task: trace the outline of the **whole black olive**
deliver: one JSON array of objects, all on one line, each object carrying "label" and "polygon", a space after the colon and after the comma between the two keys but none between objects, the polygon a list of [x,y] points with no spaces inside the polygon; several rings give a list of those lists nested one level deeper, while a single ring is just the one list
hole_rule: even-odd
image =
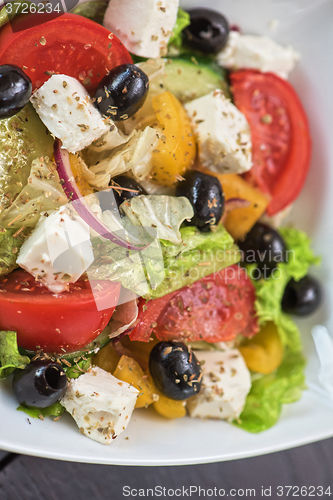
[{"label": "whole black olive", "polygon": [[29,101],[32,90],[32,84],[30,79],[18,66],[12,65],[0,65],[0,118],[7,118],[12,116],[19,112]]},{"label": "whole black olive", "polygon": [[17,370],[14,375],[12,383],[13,390],[16,397],[21,404],[28,407],[45,408],[55,403],[64,395],[67,385],[67,377],[61,365],[50,360],[36,360],[31,362],[22,370]]},{"label": "whole black olive", "polygon": [[177,184],[176,193],[177,196],[183,196],[187,197],[193,206],[194,216],[189,224],[197,226],[201,230],[205,231],[210,229],[210,225],[217,225],[222,216],[224,208],[224,195],[220,181],[216,177],[199,172],[194,170],[190,170],[183,176],[185,180],[180,182]]},{"label": "whole black olive", "polygon": [[184,29],[183,34],[186,41],[192,48],[210,54],[214,54],[220,51],[226,44],[230,30],[228,21],[225,17],[216,11],[208,9],[192,9],[187,12],[190,14],[190,25]]},{"label": "whole black olive", "polygon": [[202,377],[200,364],[190,348],[183,343],[176,341],[168,341],[164,342],[160,342],[154,346],[150,354],[149,361],[149,369],[154,382],[159,390],[169,398],[177,400],[184,400],[196,394],[200,391]]},{"label": "whole black olive", "polygon": [[285,243],[283,239],[278,232],[268,225],[263,223],[256,223],[247,235],[244,241],[239,241],[238,244],[243,253],[243,262],[247,264],[257,264],[258,272],[258,278],[261,277],[265,278],[269,277],[276,267],[278,262],[285,262],[287,257],[287,251]]},{"label": "whole black olive", "polygon": [[310,315],[312,313],[320,306],[322,295],[321,288],[317,280],[308,275],[297,281],[291,279],[286,286],[282,300],[282,310],[287,313],[302,316]]},{"label": "whole black olive", "polygon": [[[107,190],[99,192],[98,196],[102,210],[114,210],[114,199],[118,208],[124,201],[140,195],[146,195],[147,193],[143,187],[134,179],[123,175],[121,175],[112,179],[114,181],[111,185],[115,187],[111,190]],[[121,189],[117,190],[117,186],[118,184],[121,188],[125,188],[125,190]]]},{"label": "whole black olive", "polygon": [[122,64],[113,69],[101,80],[95,93],[95,104],[102,114],[110,118],[115,121],[124,120],[130,117],[140,109],[146,99],[149,87],[149,80],[147,75],[137,66],[133,64]]}]

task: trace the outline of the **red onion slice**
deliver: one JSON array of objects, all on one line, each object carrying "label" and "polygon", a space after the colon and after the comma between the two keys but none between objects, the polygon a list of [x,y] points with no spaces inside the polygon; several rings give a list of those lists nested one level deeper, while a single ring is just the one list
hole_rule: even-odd
[{"label": "red onion slice", "polygon": [[96,232],[103,237],[122,247],[126,248],[130,250],[139,251],[145,249],[149,245],[134,245],[116,235],[115,233],[111,232],[107,225],[100,221],[85,202],[83,197],[76,183],[71,169],[68,151],[61,148],[62,143],[58,138],[54,144],[54,156],[62,186],[70,202],[75,202],[74,207],[79,216]]}]

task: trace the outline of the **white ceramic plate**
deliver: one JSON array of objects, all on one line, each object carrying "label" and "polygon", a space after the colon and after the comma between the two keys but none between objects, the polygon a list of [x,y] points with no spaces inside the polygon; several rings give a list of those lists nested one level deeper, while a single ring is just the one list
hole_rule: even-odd
[{"label": "white ceramic plate", "polygon": [[319,365],[311,335],[311,325],[318,323],[325,324],[333,333],[333,261],[332,257],[333,171],[333,108],[332,104],[333,66],[333,3],[329,0],[217,0],[187,0],[182,3],[183,7],[204,6],[221,10],[229,19],[232,24],[238,24],[244,32],[270,35],[279,42],[292,45],[302,54],[302,58],[291,78],[304,104],[310,118],[313,138],[313,158],[311,172],[292,218],[299,228],[306,230],[312,235],[315,249],[323,258],[322,268],[316,273],[325,285],[325,304],[314,318],[300,322],[308,364],[307,377],[309,388],[299,403],[285,406],[280,422],[273,428],[259,435],[251,435],[224,422],[191,420],[187,418],[176,421],[167,421],[152,412],[143,410],[135,411],[127,430],[110,446],[103,446],[80,435],[75,423],[69,415],[64,415],[58,423],[48,419],[43,421],[28,419],[26,414],[16,411],[17,404],[11,392],[9,381],[0,382],[0,448],[4,450],[50,458],[74,461],[126,465],[170,465],[212,462],[255,456],[292,447],[333,436],[333,403],[319,391],[317,376]]}]

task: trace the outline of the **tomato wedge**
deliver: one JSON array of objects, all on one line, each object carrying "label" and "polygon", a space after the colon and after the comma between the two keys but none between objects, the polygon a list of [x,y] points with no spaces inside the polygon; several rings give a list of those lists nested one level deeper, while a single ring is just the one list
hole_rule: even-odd
[{"label": "tomato wedge", "polygon": [[[19,346],[29,350],[42,349],[47,352],[61,353],[79,350],[96,338],[106,326],[110,319],[117,304],[121,287],[120,283],[113,283],[109,281],[87,281],[81,280],[69,285],[69,291],[55,295],[34,279],[32,275],[20,269],[0,279],[0,329],[16,331]],[[93,290],[106,308],[98,311],[92,289],[98,285],[98,291]]]},{"label": "tomato wedge", "polygon": [[282,210],[296,199],[302,188],[306,178],[310,164],[311,156],[311,140],[307,117],[299,98],[291,84],[285,80],[272,73],[264,73],[254,70],[241,70],[231,73],[230,78],[235,105],[243,112],[247,119],[251,129],[253,152],[253,168],[245,175],[245,179],[265,193],[271,195],[271,200],[267,208],[267,213],[271,216]]},{"label": "tomato wedge", "polygon": [[[53,14],[33,14],[19,16],[1,30],[0,43],[0,64],[14,64],[22,68],[31,79],[34,89],[39,87],[54,73],[65,74],[76,78],[85,86],[90,93],[94,92],[99,81],[115,66],[126,63],[133,63],[130,54],[118,38],[102,26],[88,19],[78,15],[66,13],[60,16]],[[48,21],[38,25],[38,15]]]},{"label": "tomato wedge", "polygon": [[138,321],[134,330],[129,335],[131,340],[148,341],[153,332],[159,340],[171,340],[171,339],[196,341],[203,340],[209,342],[229,341],[240,335],[250,337],[256,334],[259,330],[254,308],[255,294],[254,286],[244,270],[237,265],[233,265],[221,271],[196,282],[190,286],[151,301],[140,299]]}]

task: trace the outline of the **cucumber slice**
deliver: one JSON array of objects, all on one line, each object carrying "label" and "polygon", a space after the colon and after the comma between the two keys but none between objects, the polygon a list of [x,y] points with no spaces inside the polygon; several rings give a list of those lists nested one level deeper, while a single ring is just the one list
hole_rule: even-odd
[{"label": "cucumber slice", "polygon": [[[57,354],[49,353],[50,357],[59,359],[60,361],[64,359],[68,362],[75,364],[74,360],[80,360],[82,356],[86,357],[96,353],[103,347],[110,342],[109,333],[110,335],[110,328],[108,324],[102,332],[101,332],[99,336],[95,338],[92,342],[80,350],[75,351],[67,354]],[[19,348],[20,355],[25,355],[31,358],[35,356],[38,353],[35,351],[27,350],[23,348]]]},{"label": "cucumber slice", "polygon": [[168,59],[166,62],[164,75],[153,80],[151,89],[154,94],[163,91],[171,91],[180,101],[184,103],[200,97],[207,94],[216,89],[221,89],[228,98],[230,95],[226,78],[226,72],[209,59],[190,56],[185,56],[181,58]]}]

